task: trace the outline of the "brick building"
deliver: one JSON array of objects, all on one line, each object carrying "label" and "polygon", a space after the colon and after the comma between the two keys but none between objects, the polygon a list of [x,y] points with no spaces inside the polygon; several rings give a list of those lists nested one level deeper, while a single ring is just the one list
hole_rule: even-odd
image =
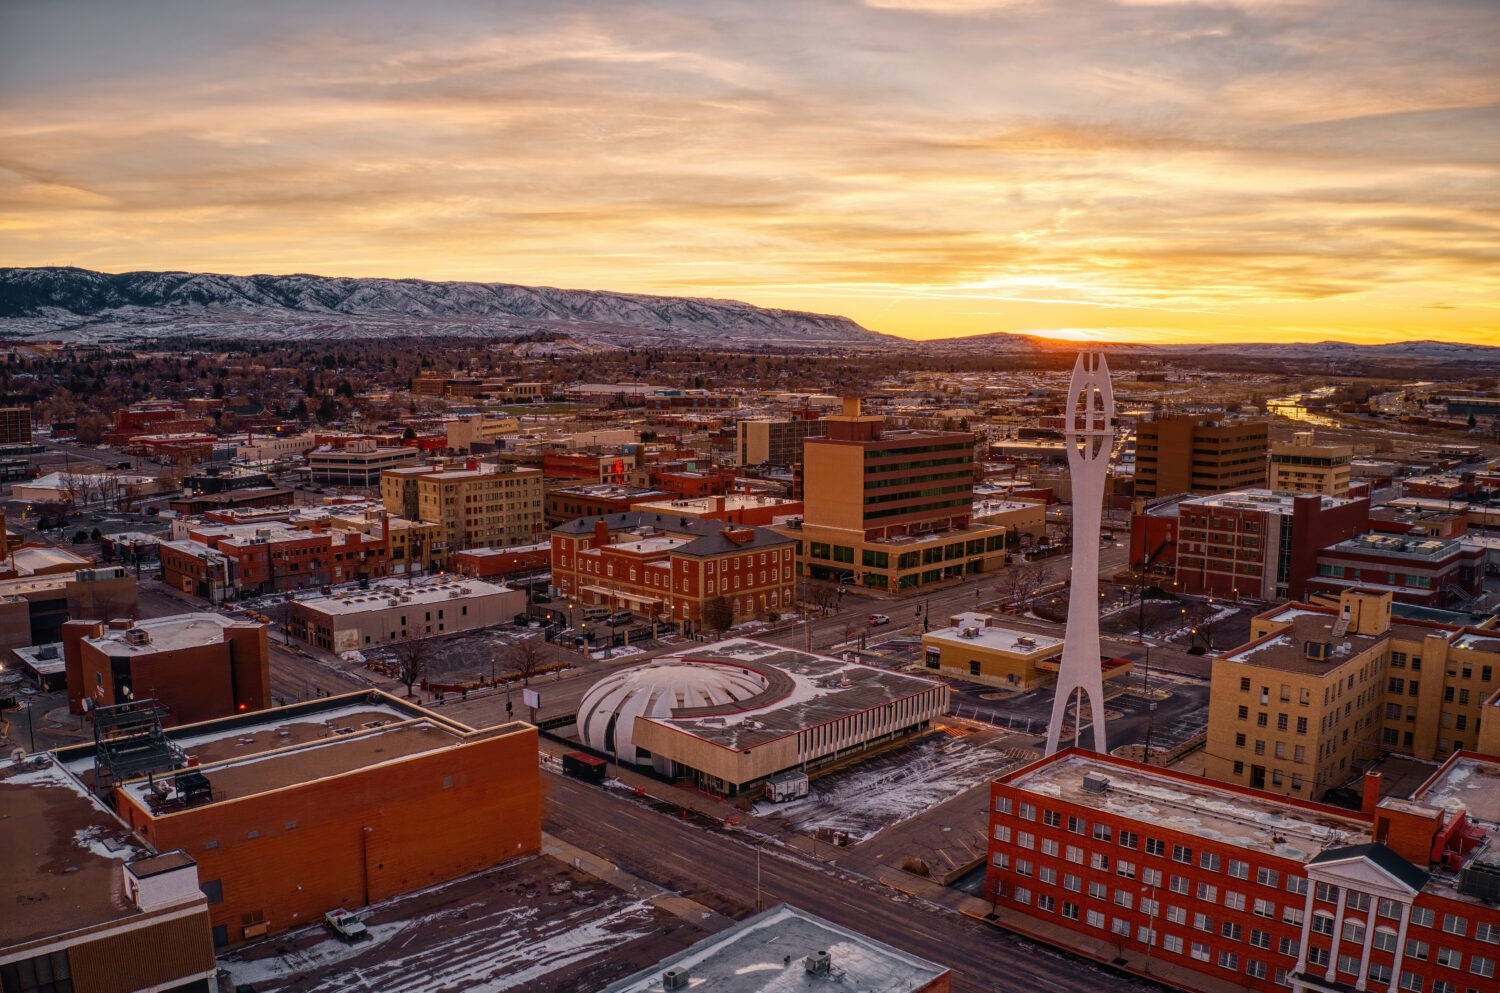
[{"label": "brick building", "polygon": [[1398,602],[1443,608],[1462,608],[1482,593],[1486,550],[1479,545],[1435,538],[1366,534],[1320,549],[1317,555],[1317,573],[1305,583],[1308,593],[1337,592],[1353,587],[1389,589]]},{"label": "brick building", "polygon": [[[354,909],[540,851],[540,779],[536,728],[518,721],[479,731],[373,690],[170,730],[161,743],[163,766],[112,789],[114,809],[142,838],[158,849],[181,848],[198,860],[200,884],[207,897],[215,945],[231,944],[317,922],[332,908]],[[95,766],[94,744],[59,751],[60,761],[80,773]]]},{"label": "brick building", "polygon": [[733,623],[794,608],[793,541],[771,530],[662,514],[637,511],[572,521],[552,530],[552,585],[559,594],[585,604],[618,607],[662,619],[686,631],[702,630],[705,604],[721,596],[731,605]]},{"label": "brick building", "polygon": [[1470,755],[1456,755],[1408,799],[1379,800],[1378,776],[1366,783],[1364,810],[1355,812],[1214,782],[1113,757],[1069,749],[1008,774],[992,784],[986,896],[992,896],[1001,922],[1022,929],[1043,924],[1056,944],[1163,976],[1176,988],[1213,993],[1290,990],[1300,993],[1346,993],[1351,990],[1493,993],[1500,950],[1500,914],[1488,887],[1500,860],[1478,839],[1500,828],[1500,788],[1464,789],[1473,780],[1500,785],[1500,763]]},{"label": "brick building", "polygon": [[[1366,496],[1355,499],[1306,494],[1287,494],[1261,490],[1243,490],[1186,499],[1174,504],[1159,505],[1132,518],[1131,564],[1139,565],[1142,554],[1153,554],[1152,567],[1174,569],[1176,589],[1189,594],[1271,600],[1300,599],[1305,595],[1307,581],[1317,573],[1318,550],[1367,531],[1370,502]],[[1175,529],[1166,522],[1175,517]]]},{"label": "brick building", "polygon": [[504,547],[536,543],[544,533],[544,493],[542,472],[536,469],[493,464],[471,459],[461,465],[418,466],[389,470],[381,474],[381,499],[387,512],[415,521],[432,522],[441,528],[442,555],[476,547]]},{"label": "brick building", "polygon": [[1218,493],[1265,485],[1269,427],[1265,420],[1249,420],[1201,414],[1147,416],[1137,423],[1135,495],[1147,499],[1179,493]]},{"label": "brick building", "polygon": [[527,546],[516,546],[500,549],[472,549],[455,553],[452,557],[452,568],[456,573],[477,578],[498,578],[524,576],[549,570],[551,557],[551,540]]},{"label": "brick building", "polygon": [[1214,659],[1203,770],[1210,778],[1298,796],[1317,797],[1348,780],[1383,752],[1395,752],[1426,761],[1442,760],[1477,743],[1486,701],[1500,689],[1500,637],[1485,629],[1392,618],[1390,591],[1344,590],[1336,607],[1292,603],[1257,616],[1252,622],[1249,642]]},{"label": "brick building", "polygon": [[697,498],[647,498],[632,503],[634,509],[667,515],[684,516],[751,526],[770,526],[777,518],[801,514],[804,508],[801,502],[757,494],[730,493]]},{"label": "brick building", "polygon": [[217,988],[208,912],[193,857],[182,851],[153,852],[130,835],[128,828],[47,756],[0,763],[0,876],[5,882],[7,908],[0,916],[0,988],[7,993],[132,993],[138,991],[209,993]]},{"label": "brick building", "polygon": [[548,490],[545,499],[547,523],[554,525],[581,517],[596,516],[629,511],[639,502],[671,498],[672,494],[663,490],[610,483],[585,483]]},{"label": "brick building", "polygon": [[304,530],[277,523],[236,525],[205,523],[187,525],[187,538],[160,543],[163,581],[174,588],[218,603],[225,598],[278,592],[386,576],[389,571],[389,526],[372,533],[334,527],[317,520]]},{"label": "brick building", "polygon": [[1338,497],[1349,496],[1353,447],[1348,445],[1329,444],[1315,445],[1313,432],[1296,432],[1290,442],[1277,442],[1271,446],[1269,465],[1269,489],[1280,492],[1317,493]]},{"label": "brick building", "polygon": [[171,711],[171,722],[179,725],[266,708],[270,703],[268,646],[265,625],[205,611],[140,620],[97,621],[77,620],[66,622],[61,630],[70,712],[80,714],[91,708],[116,705],[137,698],[156,698]]},{"label": "brick building", "polygon": [[33,443],[33,421],[30,406],[0,408],[0,446],[29,445]]}]

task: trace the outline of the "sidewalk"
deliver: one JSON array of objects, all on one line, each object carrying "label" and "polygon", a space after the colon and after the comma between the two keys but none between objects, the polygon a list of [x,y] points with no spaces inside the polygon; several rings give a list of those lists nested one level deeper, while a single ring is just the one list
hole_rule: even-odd
[{"label": "sidewalk", "polygon": [[544,854],[564,862],[632,896],[646,900],[653,905],[687,922],[710,931],[722,930],[733,924],[733,920],[694,901],[639,878],[595,855],[543,832],[542,850]]}]

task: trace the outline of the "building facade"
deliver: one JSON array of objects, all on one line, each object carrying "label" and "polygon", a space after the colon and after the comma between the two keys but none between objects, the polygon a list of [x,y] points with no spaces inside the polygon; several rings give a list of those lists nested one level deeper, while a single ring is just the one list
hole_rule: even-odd
[{"label": "building facade", "polygon": [[1271,446],[1269,468],[1269,489],[1280,492],[1315,493],[1338,497],[1349,496],[1353,446],[1332,444],[1315,444],[1313,432],[1296,432],[1291,442],[1277,442]]},{"label": "building facade", "polygon": [[1152,415],[1137,422],[1135,496],[1148,499],[1180,493],[1219,493],[1265,485],[1269,429],[1266,421],[1219,417],[1203,414]]},{"label": "building facade", "polygon": [[526,609],[526,593],[474,579],[456,579],[410,587],[398,582],[291,603],[286,628],[292,636],[326,651],[342,653],[405,640],[472,630],[507,622]]},{"label": "building facade", "polygon": [[803,462],[803,443],[807,437],[820,437],[826,434],[828,423],[815,416],[810,418],[796,417],[783,420],[769,419],[741,420],[736,426],[736,442],[737,464],[743,466],[768,464],[788,467]]},{"label": "building facade", "polygon": [[420,453],[413,447],[381,447],[369,440],[358,440],[340,448],[320,447],[307,453],[307,461],[310,480],[316,485],[366,488],[380,485],[383,472],[414,464]]},{"label": "building facade", "polygon": [[536,543],[544,533],[544,500],[542,471],[483,463],[472,459],[460,466],[415,467],[385,471],[381,478],[381,497],[387,512],[416,520],[433,522],[441,527],[444,554],[476,547],[503,547]]},{"label": "building facade", "polygon": [[552,530],[551,580],[555,593],[585,605],[602,605],[639,612],[646,617],[666,621],[685,631],[701,631],[714,619],[708,605],[721,597],[727,609],[725,619],[735,623],[795,609],[793,541],[772,530],[636,511],[573,521]]},{"label": "building facade", "polygon": [[1482,594],[1486,552],[1482,546],[1459,541],[1369,533],[1319,550],[1316,574],[1305,583],[1309,594],[1321,592],[1337,593],[1351,587],[1388,589],[1398,602],[1443,608],[1462,608]]},{"label": "building facade", "polygon": [[1476,897],[1496,859],[1475,838],[1500,825],[1500,792],[1461,791],[1462,779],[1500,776],[1494,761],[1458,755],[1407,799],[1379,800],[1379,782],[1367,784],[1364,810],[1356,812],[1221,784],[1124,760],[1069,749],[997,779],[991,790],[990,859],[985,886],[1002,920],[1022,929],[1037,921],[1056,928],[1065,947],[1163,978],[1175,988],[1211,993],[1292,990],[1296,993],[1344,993],[1351,990],[1486,993],[1495,989],[1500,946],[1500,909]]}]

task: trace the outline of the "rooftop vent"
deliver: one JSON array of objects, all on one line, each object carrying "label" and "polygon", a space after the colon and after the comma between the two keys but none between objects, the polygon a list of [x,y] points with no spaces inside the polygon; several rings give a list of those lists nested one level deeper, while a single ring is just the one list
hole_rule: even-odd
[{"label": "rooftop vent", "polygon": [[1491,845],[1486,845],[1459,872],[1458,888],[1461,893],[1478,898],[1491,904],[1500,903],[1500,851],[1495,851]]},{"label": "rooftop vent", "polygon": [[1086,773],[1083,779],[1082,787],[1085,792],[1096,794],[1102,794],[1110,788],[1110,778],[1094,773]]},{"label": "rooftop vent", "polygon": [[686,989],[689,984],[689,969],[679,966],[666,969],[662,975],[663,990],[672,991]]},{"label": "rooftop vent", "polygon": [[1036,644],[1036,638],[1029,636],[1021,636],[1016,639],[1017,646],[1028,647],[1034,647]]},{"label": "rooftop vent", "polygon": [[149,644],[151,639],[149,631],[138,627],[127,630],[124,634],[125,639],[128,644],[133,645],[140,646]]},{"label": "rooftop vent", "polygon": [[827,950],[818,950],[805,957],[805,972],[816,975],[827,975],[831,968],[831,959]]},{"label": "rooftop vent", "polygon": [[1304,655],[1306,659],[1313,661],[1325,661],[1329,656],[1331,646],[1329,642],[1308,640],[1304,644]]}]

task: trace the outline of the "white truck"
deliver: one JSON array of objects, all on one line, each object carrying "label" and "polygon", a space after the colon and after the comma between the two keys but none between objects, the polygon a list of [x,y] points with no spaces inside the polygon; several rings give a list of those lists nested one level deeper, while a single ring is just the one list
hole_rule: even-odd
[{"label": "white truck", "polygon": [[766,784],[766,797],[773,802],[783,802],[809,796],[809,780],[805,773],[798,771],[786,771],[769,777]]},{"label": "white truck", "polygon": [[341,908],[330,911],[325,914],[325,925],[344,941],[351,943],[368,939],[370,935],[366,926],[355,913]]}]

